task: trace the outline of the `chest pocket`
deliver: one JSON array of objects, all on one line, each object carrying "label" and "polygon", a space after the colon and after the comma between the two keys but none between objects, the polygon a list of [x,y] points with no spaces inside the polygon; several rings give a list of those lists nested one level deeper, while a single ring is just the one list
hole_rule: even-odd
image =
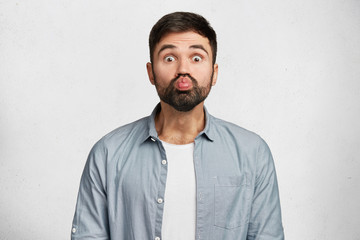
[{"label": "chest pocket", "polygon": [[249,217],[251,206],[251,198],[250,179],[245,175],[233,176],[219,176],[215,177],[214,196],[214,204],[215,208],[214,217],[215,217],[214,222],[215,226],[228,229],[236,228],[246,224],[249,222]]}]

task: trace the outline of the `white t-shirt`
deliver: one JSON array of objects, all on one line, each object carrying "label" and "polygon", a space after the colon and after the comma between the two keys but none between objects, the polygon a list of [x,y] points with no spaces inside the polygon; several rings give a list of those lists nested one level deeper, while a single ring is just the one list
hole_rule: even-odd
[{"label": "white t-shirt", "polygon": [[162,230],[162,240],[182,240],[195,239],[196,217],[196,188],[194,164],[193,159],[194,143],[183,145],[176,145],[162,142],[166,152],[168,168],[164,200],[164,208]]}]

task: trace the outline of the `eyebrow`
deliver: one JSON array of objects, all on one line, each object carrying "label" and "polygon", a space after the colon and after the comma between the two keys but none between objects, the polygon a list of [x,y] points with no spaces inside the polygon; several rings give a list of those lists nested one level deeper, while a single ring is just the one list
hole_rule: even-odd
[{"label": "eyebrow", "polygon": [[207,51],[204,47],[204,46],[200,44],[198,45],[191,45],[190,48],[199,49],[204,50],[202,51],[206,52],[207,55],[209,55]]},{"label": "eyebrow", "polygon": [[158,52],[158,55],[160,55],[160,53],[164,50],[168,49],[172,49],[176,48],[176,46],[171,44],[166,44],[162,46]]},{"label": "eyebrow", "polygon": [[[171,49],[178,48],[174,45],[170,44],[166,44],[162,46],[158,52],[158,54],[159,56],[161,52],[167,49]],[[204,51],[204,53],[205,51],[207,55],[209,55],[207,50],[205,49],[203,45],[199,44],[197,45],[192,45],[188,48],[196,49],[200,49]]]}]

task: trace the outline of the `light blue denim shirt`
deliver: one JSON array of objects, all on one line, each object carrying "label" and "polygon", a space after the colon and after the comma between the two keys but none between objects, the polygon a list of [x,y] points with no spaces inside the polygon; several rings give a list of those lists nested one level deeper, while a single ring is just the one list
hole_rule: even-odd
[{"label": "light blue denim shirt", "polygon": [[[94,145],[89,155],[81,180],[71,236],[73,240],[97,239],[126,240],[161,240],[162,218],[165,201],[164,196],[166,188],[167,168],[166,153],[155,129],[154,117],[160,108],[159,104],[150,116],[121,127],[109,133]],[[213,117],[205,110],[206,124],[204,130],[195,138],[194,159],[194,166],[196,178],[196,234],[193,239],[216,240],[279,240],[284,239],[277,181],[272,155],[267,145],[262,138],[255,134],[231,123]]]}]

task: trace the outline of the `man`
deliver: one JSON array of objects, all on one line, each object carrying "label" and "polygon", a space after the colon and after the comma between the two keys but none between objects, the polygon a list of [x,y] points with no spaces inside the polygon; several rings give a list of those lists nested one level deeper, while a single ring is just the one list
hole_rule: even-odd
[{"label": "man", "polygon": [[199,239],[224,240],[247,240],[251,239],[272,240],[284,239],[280,209],[278,189],[274,165],[269,148],[259,136],[235,125],[211,116],[204,107],[204,101],[217,79],[218,69],[216,62],[217,45],[215,32],[204,18],[196,14],[184,12],[177,12],[163,16],[152,28],[149,39],[151,63],[147,63],[147,70],[150,82],[154,84],[161,101],[150,116],[116,129],[97,142],[91,151],[82,176],[72,231],[72,239],[155,240]]}]

